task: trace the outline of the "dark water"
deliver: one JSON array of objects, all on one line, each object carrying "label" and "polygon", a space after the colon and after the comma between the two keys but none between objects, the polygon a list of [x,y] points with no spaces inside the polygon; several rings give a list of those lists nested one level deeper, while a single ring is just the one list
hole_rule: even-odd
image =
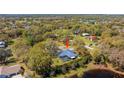
[{"label": "dark water", "polygon": [[86,71],[83,76],[83,78],[124,78],[124,75],[120,74],[117,73],[110,70],[102,69],[95,69],[87,71]]}]

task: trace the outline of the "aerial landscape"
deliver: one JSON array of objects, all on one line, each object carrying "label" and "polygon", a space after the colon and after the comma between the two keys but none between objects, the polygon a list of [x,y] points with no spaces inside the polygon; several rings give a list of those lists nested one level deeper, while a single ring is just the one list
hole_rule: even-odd
[{"label": "aerial landscape", "polygon": [[0,17],[0,78],[124,78],[124,15],[88,14],[55,14],[30,14],[26,15],[12,14],[14,15],[8,14],[1,14]]}]

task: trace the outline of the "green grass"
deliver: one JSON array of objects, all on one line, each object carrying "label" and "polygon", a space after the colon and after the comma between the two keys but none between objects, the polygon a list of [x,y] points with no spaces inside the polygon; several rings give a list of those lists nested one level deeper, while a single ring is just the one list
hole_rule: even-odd
[{"label": "green grass", "polygon": [[89,41],[91,40],[84,38],[86,37],[81,37],[86,45],[89,45],[95,43],[93,41]]},{"label": "green grass", "polygon": [[13,45],[14,43],[14,41],[10,40],[9,42],[8,40],[8,45]]},{"label": "green grass", "polygon": [[52,66],[56,66],[61,65],[64,63],[60,58],[53,58],[53,60],[52,58],[53,62]]}]

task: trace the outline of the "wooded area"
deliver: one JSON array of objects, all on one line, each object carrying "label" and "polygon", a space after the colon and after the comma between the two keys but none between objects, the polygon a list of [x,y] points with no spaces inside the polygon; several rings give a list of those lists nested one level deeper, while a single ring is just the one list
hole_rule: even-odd
[{"label": "wooded area", "polygon": [[[83,77],[84,72],[90,69],[89,64],[106,67],[111,66],[112,69],[119,71],[123,73],[124,71],[124,15],[51,15],[45,16],[47,15],[36,15],[20,16],[0,16],[0,66],[10,66],[8,65],[18,64],[22,66],[25,70],[29,77]],[[63,55],[62,58],[59,56],[62,52]],[[66,46],[68,42],[69,47]],[[65,50],[69,50],[69,54],[67,51]]]}]

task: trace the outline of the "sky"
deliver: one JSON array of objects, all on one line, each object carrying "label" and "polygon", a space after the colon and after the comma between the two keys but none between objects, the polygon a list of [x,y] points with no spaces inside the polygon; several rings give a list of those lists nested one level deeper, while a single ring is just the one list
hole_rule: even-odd
[{"label": "sky", "polygon": [[0,13],[3,14],[124,14],[124,1],[122,0],[0,0]]}]

